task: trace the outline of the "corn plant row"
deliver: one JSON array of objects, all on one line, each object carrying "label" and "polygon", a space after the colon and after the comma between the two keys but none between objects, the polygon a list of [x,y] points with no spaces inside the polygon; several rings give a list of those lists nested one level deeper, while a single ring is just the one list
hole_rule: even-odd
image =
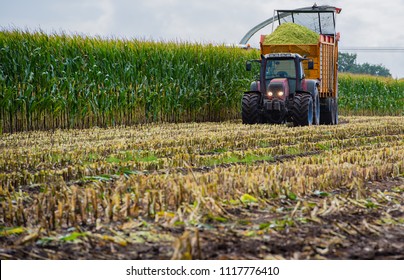
[{"label": "corn plant row", "polygon": [[212,120],[231,117],[238,107],[240,91],[249,85],[244,72],[244,63],[246,59],[256,56],[256,52],[244,52],[238,49],[230,49],[219,46],[169,42],[145,42],[133,40],[113,40],[62,35],[31,34],[19,31],[1,31],[0,36],[0,44],[1,60],[0,79],[3,131],[22,130],[101,126],[138,123],[156,121]]},{"label": "corn plant row", "polygon": [[370,76],[352,75],[343,74],[339,78],[339,103],[342,113],[350,115],[354,114],[359,115],[404,115],[404,79],[399,80],[386,78],[378,78]]}]

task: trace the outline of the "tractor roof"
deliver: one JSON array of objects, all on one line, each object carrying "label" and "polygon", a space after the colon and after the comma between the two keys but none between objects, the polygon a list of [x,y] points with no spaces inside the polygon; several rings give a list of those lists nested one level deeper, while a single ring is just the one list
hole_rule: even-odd
[{"label": "tractor roof", "polygon": [[296,58],[303,59],[303,58],[300,54],[294,53],[272,53],[262,56],[266,59],[276,58],[281,59],[294,59]]}]

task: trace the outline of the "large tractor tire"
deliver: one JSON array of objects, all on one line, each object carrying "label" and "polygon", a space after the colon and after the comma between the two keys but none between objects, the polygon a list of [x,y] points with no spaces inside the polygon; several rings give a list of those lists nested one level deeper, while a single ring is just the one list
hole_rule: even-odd
[{"label": "large tractor tire", "polygon": [[311,125],[313,124],[314,114],[313,97],[309,94],[298,94],[300,93],[296,94],[293,100],[293,105],[291,113],[292,113],[293,122],[295,126],[306,126]]},{"label": "large tractor tire", "polygon": [[256,124],[260,122],[260,120],[258,108],[260,97],[261,96],[257,93],[246,93],[243,95],[242,102],[242,123],[245,124]]},{"label": "large tractor tire", "polygon": [[321,124],[330,125],[334,125],[338,124],[338,104],[336,99],[334,98],[326,98],[324,103],[321,106],[320,118],[320,122]]}]

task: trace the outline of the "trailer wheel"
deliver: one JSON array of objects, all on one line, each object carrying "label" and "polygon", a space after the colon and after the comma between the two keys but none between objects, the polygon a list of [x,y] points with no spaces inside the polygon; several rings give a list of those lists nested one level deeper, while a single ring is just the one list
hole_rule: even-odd
[{"label": "trailer wheel", "polygon": [[260,122],[259,117],[258,107],[260,96],[258,93],[246,93],[243,95],[242,102],[242,123],[245,124],[256,124]]},{"label": "trailer wheel", "polygon": [[335,99],[333,98],[325,98],[325,103],[321,105],[320,118],[320,122],[321,124],[330,125],[334,125],[338,123],[338,105]]},{"label": "trailer wheel", "polygon": [[333,111],[334,115],[334,125],[337,125],[339,121],[338,120],[338,102],[336,98],[334,101],[334,107]]},{"label": "trailer wheel", "polygon": [[305,126],[312,125],[313,123],[313,99],[311,95],[307,94],[296,94],[293,100],[292,114],[293,122],[295,126]]}]

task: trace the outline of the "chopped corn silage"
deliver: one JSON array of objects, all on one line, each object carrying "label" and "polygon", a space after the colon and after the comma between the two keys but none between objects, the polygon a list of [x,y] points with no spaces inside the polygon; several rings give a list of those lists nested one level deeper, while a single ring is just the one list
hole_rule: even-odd
[{"label": "chopped corn silage", "polygon": [[270,45],[271,44],[317,44],[319,40],[319,34],[303,26],[293,23],[284,23],[277,27],[275,31],[265,37],[264,44]]}]

